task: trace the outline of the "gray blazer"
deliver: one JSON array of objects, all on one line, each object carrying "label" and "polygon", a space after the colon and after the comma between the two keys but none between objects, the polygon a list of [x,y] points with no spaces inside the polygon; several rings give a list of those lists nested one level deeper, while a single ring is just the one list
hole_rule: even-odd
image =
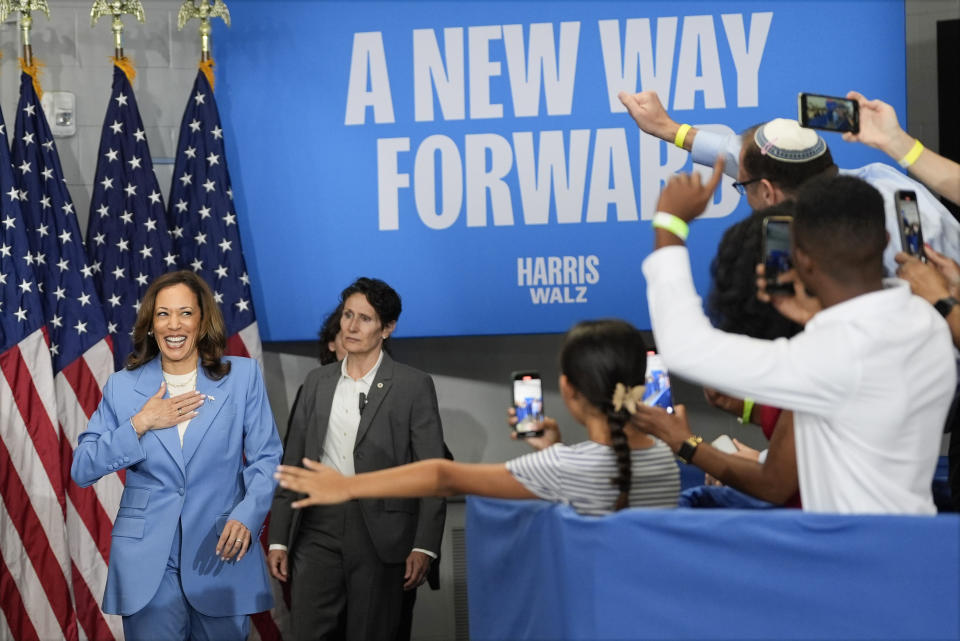
[{"label": "gray blazer", "polygon": [[[419,460],[444,457],[443,435],[434,383],[428,374],[397,362],[384,352],[382,363],[372,384],[359,426],[354,451],[354,465],[357,473],[380,470]],[[440,498],[418,499],[365,499],[359,501],[366,526],[379,556],[384,563],[402,563],[414,547],[439,553],[446,510],[445,500]],[[289,427],[283,459],[285,465],[301,466],[303,457],[321,461],[335,389],[341,373],[341,364],[337,362],[313,370],[306,378]],[[271,509],[269,539],[270,544],[285,544],[292,553],[297,541],[301,512],[290,507],[297,494],[278,486]]]}]

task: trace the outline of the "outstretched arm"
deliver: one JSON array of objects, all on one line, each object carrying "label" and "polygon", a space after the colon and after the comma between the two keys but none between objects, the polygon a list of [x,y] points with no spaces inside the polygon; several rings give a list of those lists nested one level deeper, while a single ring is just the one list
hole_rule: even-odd
[{"label": "outstretched arm", "polygon": [[[762,464],[735,454],[727,454],[705,443],[701,443],[694,452],[691,462],[719,481],[757,498],[777,504],[785,504],[798,490],[798,482],[793,434],[793,416],[791,412],[782,412],[772,436],[766,462]],[[660,408],[641,405],[632,417],[630,424],[643,432],[653,435],[662,440],[675,452],[679,450],[684,441],[692,435],[686,418],[685,407],[678,405],[674,414],[669,414]]]},{"label": "outstretched arm", "polygon": [[[895,111],[892,106],[880,100],[869,100],[856,91],[850,91],[846,98],[858,101],[860,113],[860,130],[858,134],[846,133],[842,137],[849,142],[861,142],[882,151],[898,162],[906,157],[917,141],[901,128]],[[960,164],[925,148],[909,167],[909,171],[930,188],[957,204],[960,204]]]},{"label": "outstretched arm", "polygon": [[304,468],[280,465],[275,475],[281,487],[300,493],[307,494],[306,498],[293,502],[292,507],[301,508],[313,505],[335,504],[362,498],[415,498],[429,496],[448,496],[460,494],[472,494],[496,498],[519,499],[533,499],[537,497],[516,480],[503,464],[472,464],[439,459],[426,460],[387,469],[345,477],[333,469],[308,459],[303,459]]}]

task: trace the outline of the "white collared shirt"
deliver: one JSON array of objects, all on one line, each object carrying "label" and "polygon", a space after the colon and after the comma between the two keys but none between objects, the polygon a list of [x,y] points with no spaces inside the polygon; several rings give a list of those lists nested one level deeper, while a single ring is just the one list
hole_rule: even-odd
[{"label": "white collared shirt", "polygon": [[348,355],[341,363],[341,373],[334,395],[323,448],[322,463],[334,468],[346,477],[356,475],[354,463],[354,450],[361,416],[360,407],[360,393],[369,398],[371,386],[376,376],[383,359],[383,351],[381,350],[377,361],[373,367],[359,379],[354,380],[347,372]]},{"label": "white collared shirt", "polygon": [[795,338],[769,341],[721,332],[710,325],[693,285],[687,247],[671,246],[655,250],[643,263],[652,325],[657,345],[670,372],[726,393],[794,411],[797,467],[803,507],[807,511],[847,513],[934,514],[931,489],[945,419],[954,391],[957,377],[950,333],[944,320],[929,303],[911,294],[904,280],[890,279],[882,291],[864,294],[819,312]]}]

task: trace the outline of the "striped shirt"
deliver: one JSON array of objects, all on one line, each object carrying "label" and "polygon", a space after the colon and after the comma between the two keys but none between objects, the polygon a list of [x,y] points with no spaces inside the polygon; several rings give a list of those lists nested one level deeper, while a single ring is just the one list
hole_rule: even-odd
[{"label": "striped shirt", "polygon": [[[568,504],[582,515],[603,515],[611,512],[620,492],[610,481],[617,476],[616,456],[612,447],[591,441],[586,441],[574,445],[556,444],[543,450],[531,453],[507,462],[507,470],[526,488],[541,499]],[[661,441],[655,439],[655,446],[631,451],[632,482],[629,497],[629,507],[676,508],[680,488],[679,469],[672,451]]]}]

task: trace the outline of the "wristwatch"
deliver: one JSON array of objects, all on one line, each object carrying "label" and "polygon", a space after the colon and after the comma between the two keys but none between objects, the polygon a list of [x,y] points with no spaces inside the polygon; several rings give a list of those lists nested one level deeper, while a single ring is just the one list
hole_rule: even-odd
[{"label": "wristwatch", "polygon": [[699,436],[691,436],[682,443],[676,454],[678,458],[682,460],[686,463],[690,463],[693,456],[697,448],[703,439]]},{"label": "wristwatch", "polygon": [[950,295],[937,301],[934,305],[935,309],[945,318],[949,315],[955,305],[956,306],[960,301]]}]

